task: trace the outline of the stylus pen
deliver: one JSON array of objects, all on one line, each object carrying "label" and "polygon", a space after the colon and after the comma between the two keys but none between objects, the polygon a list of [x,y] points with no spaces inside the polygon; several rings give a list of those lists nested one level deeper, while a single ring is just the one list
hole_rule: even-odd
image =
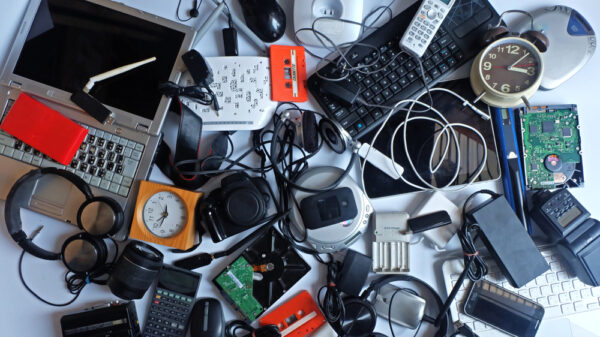
[{"label": "stylus pen", "polygon": [[[235,28],[240,31],[256,45],[264,54],[268,54],[268,49],[267,45],[254,34],[240,19],[233,15],[230,11],[226,9],[226,10],[231,16],[232,23]],[[225,1],[225,0],[220,1],[218,0],[213,0],[214,3],[218,5]],[[225,12],[222,14],[227,15]]]}]

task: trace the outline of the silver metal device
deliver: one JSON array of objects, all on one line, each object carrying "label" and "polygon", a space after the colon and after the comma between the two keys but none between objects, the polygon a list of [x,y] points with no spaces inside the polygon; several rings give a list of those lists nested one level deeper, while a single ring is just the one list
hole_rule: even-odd
[{"label": "silver metal device", "polygon": [[391,320],[395,323],[415,330],[419,325],[425,312],[426,302],[423,298],[403,289],[388,284],[382,287],[374,300],[375,300],[374,306],[377,314],[388,320],[390,307],[390,302],[392,302],[391,306],[392,310]]},{"label": "silver metal device", "polygon": [[[534,29],[543,31],[549,40],[549,48],[542,56],[545,67],[542,79],[541,88],[545,90],[550,90],[554,89],[569,79],[582,69],[594,54],[597,42],[596,36],[592,27],[582,15],[576,10],[566,6],[551,6],[531,12],[534,19]],[[530,22],[528,18],[513,25],[517,31],[523,31],[529,27]]]},{"label": "silver metal device", "polygon": [[[352,191],[358,212],[354,219],[312,230],[305,228],[300,211],[297,207],[293,207],[290,213],[290,217],[297,230],[302,233],[306,232],[307,242],[313,246],[318,252],[323,253],[334,252],[348,247],[354,243],[366,230],[369,223],[370,217],[373,213],[373,207],[365,194],[352,178],[346,175],[337,188],[347,187]],[[316,189],[324,187],[332,183],[343,174],[343,170],[336,167],[323,166],[312,168],[303,173],[295,183],[307,188]],[[298,203],[312,194],[295,189],[294,197]]]},{"label": "silver metal device", "polygon": [[[145,180],[149,175],[157,148],[161,139],[160,131],[165,120],[170,102],[170,98],[163,96],[156,100],[156,109],[135,112],[135,107],[123,108],[105,105],[115,116],[114,124],[102,124],[80,109],[70,98],[72,92],[44,83],[33,76],[20,74],[18,66],[21,55],[26,52],[30,34],[43,34],[46,30],[65,22],[68,18],[54,18],[50,15],[53,10],[61,10],[64,2],[31,0],[27,5],[4,64],[0,66],[0,121],[5,116],[21,93],[27,94],[89,130],[88,135],[70,166],[62,165],[43,156],[5,132],[0,131],[0,199],[5,199],[9,190],[19,177],[37,167],[54,167],[68,170],[84,179],[92,188],[94,195],[107,196],[116,200],[124,210],[126,222],[131,218],[140,180]],[[103,15],[94,16],[96,27],[105,27],[106,17],[116,17],[142,23],[158,31],[168,32],[181,38],[168,49],[173,61],[165,64],[165,80],[178,82],[185,67],[180,56],[190,49],[194,36],[190,27],[108,0],[81,0],[81,8],[96,7],[102,10]],[[43,177],[35,186],[28,206],[31,210],[75,225],[78,207],[85,199],[77,189],[60,177]],[[125,240],[130,226],[125,226],[113,237]],[[73,58],[72,53],[57,46],[57,50],[62,52],[65,60]],[[89,48],[95,47],[94,39],[90,38]],[[100,61],[102,53],[94,53]],[[72,64],[75,68],[82,65]]]}]

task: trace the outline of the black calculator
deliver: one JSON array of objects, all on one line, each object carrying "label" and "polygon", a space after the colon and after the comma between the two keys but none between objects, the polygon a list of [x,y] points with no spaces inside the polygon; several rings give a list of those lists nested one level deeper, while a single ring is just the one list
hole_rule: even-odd
[{"label": "black calculator", "polygon": [[165,337],[184,337],[186,333],[191,312],[196,294],[201,278],[200,274],[176,267],[164,265],[160,272],[155,292],[151,299],[151,304],[147,315],[143,332],[143,337],[154,337],[158,336]]}]

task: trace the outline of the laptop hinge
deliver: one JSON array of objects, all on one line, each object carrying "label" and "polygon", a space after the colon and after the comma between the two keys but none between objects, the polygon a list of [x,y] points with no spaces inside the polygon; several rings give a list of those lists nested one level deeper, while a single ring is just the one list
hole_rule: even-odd
[{"label": "laptop hinge", "polygon": [[149,128],[147,125],[139,124],[137,124],[136,129],[138,131],[144,132],[148,132]]},{"label": "laptop hinge", "polygon": [[23,84],[15,81],[13,81],[11,80],[9,84],[10,87],[18,89],[21,89],[22,85]]}]

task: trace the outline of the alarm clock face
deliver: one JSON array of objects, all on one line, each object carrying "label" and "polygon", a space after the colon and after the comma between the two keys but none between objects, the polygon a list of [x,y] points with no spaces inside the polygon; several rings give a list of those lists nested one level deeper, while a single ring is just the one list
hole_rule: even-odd
[{"label": "alarm clock face", "polygon": [[519,39],[510,39],[507,41],[502,39],[498,44],[490,46],[482,56],[480,64],[480,73],[485,83],[492,89],[498,92],[506,94],[517,94],[531,88],[536,82],[541,75],[541,59],[539,51],[533,45],[521,42]]},{"label": "alarm clock face", "polygon": [[184,202],[177,194],[167,191],[163,191],[155,194],[150,197],[145,204],[143,210],[143,217],[144,223],[148,230],[154,235],[161,238],[165,238],[173,236],[179,233],[185,226],[187,222],[187,211]]}]

